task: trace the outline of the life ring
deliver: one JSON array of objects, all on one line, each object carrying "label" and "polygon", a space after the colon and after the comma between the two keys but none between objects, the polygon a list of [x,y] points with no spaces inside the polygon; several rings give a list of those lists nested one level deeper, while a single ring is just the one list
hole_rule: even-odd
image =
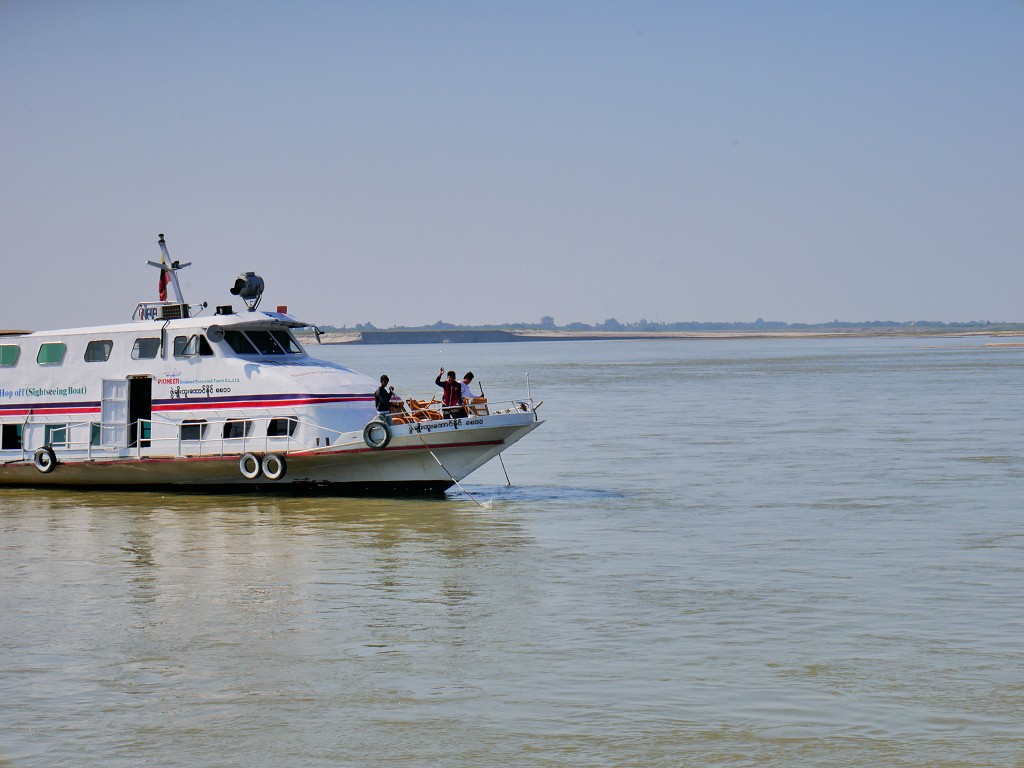
[{"label": "life ring", "polygon": [[252,453],[244,453],[239,460],[239,468],[241,473],[245,478],[250,480],[255,479],[261,474],[261,462],[259,457]]},{"label": "life ring", "polygon": [[284,456],[272,453],[264,456],[261,464],[262,473],[268,480],[275,481],[284,477],[287,471],[287,463]]},{"label": "life ring", "polygon": [[42,473],[46,474],[52,472],[55,468],[57,464],[56,454],[51,446],[45,446],[38,449],[35,453],[33,459],[34,466]]},{"label": "life ring", "polygon": [[392,437],[392,433],[389,425],[383,421],[375,419],[366,424],[363,433],[363,439],[368,446],[373,449],[383,449],[388,445]]}]

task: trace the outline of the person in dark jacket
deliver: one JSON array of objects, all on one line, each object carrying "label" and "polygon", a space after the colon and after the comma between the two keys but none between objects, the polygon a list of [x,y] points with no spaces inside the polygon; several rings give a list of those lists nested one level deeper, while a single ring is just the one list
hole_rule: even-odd
[{"label": "person in dark jacket", "polygon": [[391,399],[394,393],[394,386],[388,386],[389,382],[389,377],[383,374],[380,378],[380,388],[375,391],[375,404],[379,419],[390,425]]},{"label": "person in dark jacket", "polygon": [[455,371],[448,371],[446,380],[442,382],[441,376],[446,372],[443,365],[434,383],[443,389],[442,402],[444,418],[459,418],[467,415],[463,404],[461,383],[457,380]]}]

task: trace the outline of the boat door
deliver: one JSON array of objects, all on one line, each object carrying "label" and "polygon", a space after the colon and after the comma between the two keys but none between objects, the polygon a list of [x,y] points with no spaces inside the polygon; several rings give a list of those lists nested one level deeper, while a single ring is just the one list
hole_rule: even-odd
[{"label": "boat door", "polygon": [[127,377],[128,390],[127,405],[129,447],[149,447],[151,435],[152,401],[152,377],[147,375],[138,375]]},{"label": "boat door", "polygon": [[102,386],[101,418],[102,422],[100,440],[101,445],[120,448],[126,446],[127,422],[127,394],[128,390],[127,381],[123,379],[115,380],[103,379]]}]

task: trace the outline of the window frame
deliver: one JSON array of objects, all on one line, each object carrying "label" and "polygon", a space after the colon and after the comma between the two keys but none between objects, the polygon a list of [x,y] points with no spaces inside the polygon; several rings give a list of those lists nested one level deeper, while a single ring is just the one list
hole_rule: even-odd
[{"label": "window frame", "polygon": [[[69,429],[68,423],[44,424],[44,446],[63,447],[68,447]],[[56,433],[59,437],[54,437]]]},{"label": "window frame", "polygon": [[[236,329],[225,329],[225,340],[236,356],[240,355],[256,356],[260,354],[255,346],[245,333]],[[251,351],[240,351],[236,345],[235,341],[240,341],[247,345]]]},{"label": "window frame", "polygon": [[[113,346],[113,339],[95,339],[88,342],[83,356],[84,362],[88,363],[107,362],[112,354]],[[105,351],[105,357],[90,359],[90,350],[97,348],[96,345],[105,345],[107,346],[98,348]]]},{"label": "window frame", "polygon": [[283,348],[285,355],[301,355],[304,351],[298,341],[287,329],[272,329],[269,331],[273,339]]},{"label": "window frame", "polygon": [[[179,425],[179,440],[183,442],[188,441],[192,442],[204,440],[210,423],[205,419],[185,419]],[[198,429],[198,437],[186,436],[186,429]]]},{"label": "window frame", "polygon": [[[58,366],[63,364],[67,354],[67,344],[64,342],[42,342],[37,351],[36,361],[39,366]],[[57,347],[61,347],[61,353],[59,359],[42,361],[44,350]]]},{"label": "window frame", "polygon": [[[160,337],[137,337],[134,343],[131,355],[132,360],[146,360],[155,359],[159,356],[161,345]],[[155,342],[156,344],[152,355],[142,355],[141,352],[143,351],[140,342]]]},{"label": "window frame", "polygon": [[[249,438],[252,435],[253,423],[252,419],[227,419],[224,423],[222,431],[222,439],[227,440],[236,440]],[[237,424],[242,426],[242,434],[229,434]]]},{"label": "window frame", "polygon": [[0,426],[0,450],[22,450],[24,446],[24,423],[5,423]]},{"label": "window frame", "polygon": [[[0,344],[0,367],[16,367],[20,358],[21,347],[17,344]],[[5,359],[10,359],[9,356],[5,358],[4,352],[11,349],[15,350],[12,362],[5,362]]]},{"label": "window frame", "polygon": [[[298,425],[298,419],[292,415],[288,417],[274,417],[268,420],[267,425],[267,437],[274,438],[289,438],[295,435]],[[281,422],[286,424],[284,432],[277,431]],[[271,432],[272,427],[275,431]]]},{"label": "window frame", "polygon": [[[193,334],[189,336],[182,335],[175,336],[172,343],[172,353],[174,357],[193,357],[198,356],[198,343],[197,334]],[[180,345],[179,342],[185,342]]]}]

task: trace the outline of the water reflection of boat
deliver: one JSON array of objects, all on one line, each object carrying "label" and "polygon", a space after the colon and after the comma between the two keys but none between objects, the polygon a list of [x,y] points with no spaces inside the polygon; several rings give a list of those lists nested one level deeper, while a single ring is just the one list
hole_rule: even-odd
[{"label": "water reflection of boat", "polygon": [[[240,491],[309,491],[342,494],[441,493],[540,425],[533,399],[474,403],[466,416],[446,419],[433,403],[411,400],[392,408],[398,412],[382,421],[374,408],[374,379],[340,365],[311,357],[294,336],[294,328],[309,327],[278,306],[276,311],[256,311],[263,293],[263,279],[251,272],[239,276],[230,292],[244,300],[248,310],[239,312],[230,305],[217,306],[213,315],[198,316],[207,305],[189,305],[182,296],[176,272],[189,265],[171,261],[161,235],[160,279],[161,301],[139,303],[131,323],[0,336],[0,485],[186,489]],[[166,287],[174,290],[175,301],[166,300]]]}]

